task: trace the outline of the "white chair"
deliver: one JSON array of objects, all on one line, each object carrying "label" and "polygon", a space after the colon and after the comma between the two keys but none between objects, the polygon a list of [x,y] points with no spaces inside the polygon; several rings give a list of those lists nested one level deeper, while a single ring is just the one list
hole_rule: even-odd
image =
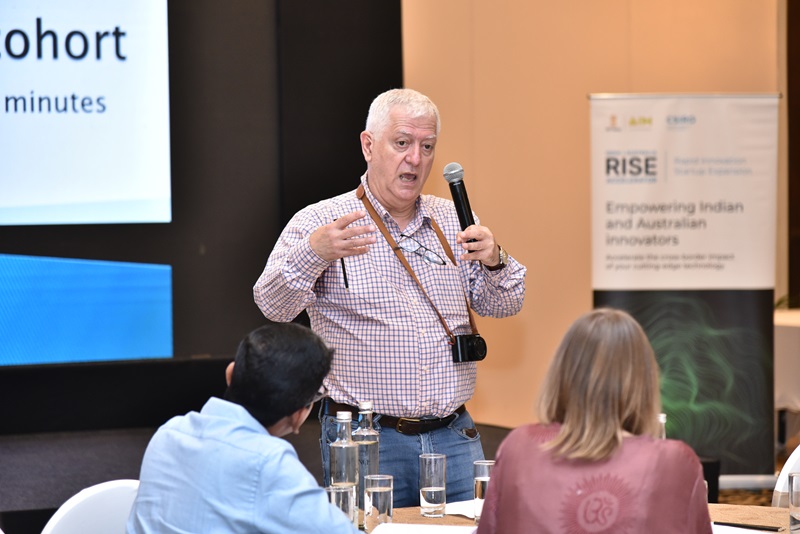
[{"label": "white chair", "polygon": [[791,454],[782,468],[776,482],[775,488],[773,492],[772,506],[777,507],[788,508],[788,477],[789,473],[800,471],[800,445]]},{"label": "white chair", "polygon": [[127,520],[138,491],[139,481],[125,479],[105,482],[83,489],[65,502],[55,513],[44,527],[42,534],[125,534]]}]

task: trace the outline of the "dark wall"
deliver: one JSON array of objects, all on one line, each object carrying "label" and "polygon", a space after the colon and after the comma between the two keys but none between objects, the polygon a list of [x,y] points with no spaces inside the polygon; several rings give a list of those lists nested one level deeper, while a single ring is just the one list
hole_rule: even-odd
[{"label": "dark wall", "polygon": [[[788,288],[787,303],[790,308],[800,308],[800,103],[800,70],[790,67],[787,71],[787,77],[788,141]],[[800,58],[800,5],[796,2],[787,2],[787,65],[796,65]]]},{"label": "dark wall", "polygon": [[369,105],[376,96],[386,90],[402,86],[402,42],[399,1],[377,2],[366,0],[345,3],[316,1],[304,2],[286,0],[279,2],[279,46],[281,106],[281,135],[282,189],[281,224],[285,223],[295,212],[312,202],[331,197],[357,187],[359,177],[366,169],[360,146],[359,135],[364,129]]},{"label": "dark wall", "polygon": [[170,69],[174,212],[169,249],[163,251],[174,259],[173,281],[175,296],[175,355],[181,357],[199,354],[231,355],[242,335],[262,323],[262,316],[251,300],[252,286],[263,267],[264,254],[278,233],[279,185],[279,105],[275,2],[262,0],[170,0],[169,5],[170,37]]},{"label": "dark wall", "polygon": [[173,202],[172,224],[38,227],[0,227],[0,251],[7,253],[159,263],[173,265],[174,360],[0,368],[0,405],[16,409],[0,411],[0,433],[106,428],[158,424],[177,413],[199,407],[207,397],[224,391],[221,372],[242,336],[264,320],[252,299],[252,288],[285,221],[302,205],[354,188],[365,167],[358,142],[371,99],[385,89],[402,85],[400,0],[384,2],[354,1],[344,4],[313,0],[169,0],[170,96]]}]

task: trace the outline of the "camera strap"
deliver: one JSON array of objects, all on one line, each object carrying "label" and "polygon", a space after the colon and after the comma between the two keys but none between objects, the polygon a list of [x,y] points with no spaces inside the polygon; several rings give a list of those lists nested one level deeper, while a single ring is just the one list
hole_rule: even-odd
[{"label": "camera strap", "polygon": [[[374,207],[366,197],[364,185],[360,184],[356,192],[357,197],[361,200],[370,216],[383,235],[395,254],[417,284],[422,292],[425,296],[436,313],[450,340],[451,345],[455,345],[455,337],[449,328],[444,318],[424,288],[405,257],[397,243],[391,235]],[[453,252],[446,240],[442,231],[433,218],[430,217],[431,225],[438,237],[447,256],[455,267],[457,265]],[[465,300],[468,312],[469,320],[473,334],[478,334],[478,330],[468,301],[465,294]]]}]

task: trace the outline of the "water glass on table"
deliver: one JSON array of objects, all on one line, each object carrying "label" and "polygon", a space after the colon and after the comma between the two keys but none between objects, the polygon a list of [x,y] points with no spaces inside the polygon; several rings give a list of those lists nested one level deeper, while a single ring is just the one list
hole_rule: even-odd
[{"label": "water glass on table", "polygon": [[790,532],[800,532],[800,472],[794,472],[788,474],[788,486],[790,523]]},{"label": "water glass on table", "polygon": [[353,484],[335,484],[325,488],[329,501],[338,508],[353,522],[354,526],[358,527],[357,485]]},{"label": "water glass on table", "polygon": [[488,486],[492,469],[495,464],[495,460],[478,460],[473,463],[474,467],[474,515],[475,523],[478,524],[480,519],[484,503],[485,496]]},{"label": "water glass on table", "polygon": [[444,517],[446,498],[446,458],[445,454],[428,453],[419,455],[420,467],[420,478],[419,482],[420,492],[420,505],[421,515],[428,517]]},{"label": "water glass on table", "polygon": [[392,523],[393,507],[393,477],[390,475],[365,475],[364,480],[365,493],[364,498],[365,526],[365,531],[369,533],[381,523]]}]

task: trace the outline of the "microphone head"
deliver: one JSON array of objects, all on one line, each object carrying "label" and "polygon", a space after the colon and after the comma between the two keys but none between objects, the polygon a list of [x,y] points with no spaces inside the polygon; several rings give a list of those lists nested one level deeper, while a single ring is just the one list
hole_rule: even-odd
[{"label": "microphone head", "polygon": [[444,177],[447,182],[452,184],[457,183],[463,181],[464,174],[464,170],[460,164],[456,162],[453,162],[446,165],[443,171]]}]

